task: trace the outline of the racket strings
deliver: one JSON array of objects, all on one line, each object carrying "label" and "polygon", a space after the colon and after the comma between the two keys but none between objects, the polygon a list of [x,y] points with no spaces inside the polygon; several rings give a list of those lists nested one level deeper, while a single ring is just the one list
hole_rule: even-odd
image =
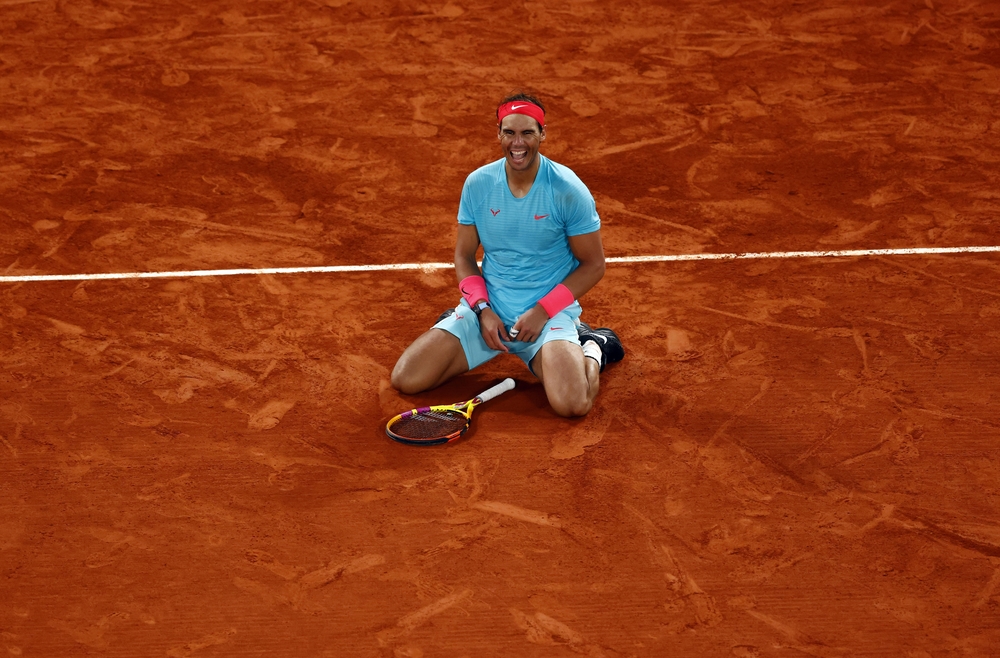
[{"label": "racket strings", "polygon": [[470,420],[464,415],[454,411],[436,411],[432,410],[397,420],[388,428],[391,432],[403,438],[418,440],[423,439],[430,439],[446,437],[464,429]]}]

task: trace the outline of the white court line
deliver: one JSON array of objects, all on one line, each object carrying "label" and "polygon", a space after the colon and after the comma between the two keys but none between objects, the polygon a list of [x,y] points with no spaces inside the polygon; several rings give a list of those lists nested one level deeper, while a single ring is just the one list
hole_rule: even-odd
[{"label": "white court line", "polygon": [[[454,268],[453,264],[439,262],[371,265],[322,266],[274,268],[202,270],[162,272],[139,272],[51,275],[10,275],[0,276],[0,283],[110,280],[125,279],[174,278],[275,274],[332,273],[413,270],[429,271]],[[618,257],[607,258],[606,263],[639,263],[662,262],[807,258],[828,258],[910,255],[962,254],[969,253],[1000,253],[1000,246],[969,246],[960,247],[881,249],[814,251],[719,253]]]}]

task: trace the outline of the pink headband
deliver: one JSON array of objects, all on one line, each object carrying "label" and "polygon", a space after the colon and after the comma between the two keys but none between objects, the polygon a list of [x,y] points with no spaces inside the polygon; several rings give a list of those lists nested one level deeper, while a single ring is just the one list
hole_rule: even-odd
[{"label": "pink headband", "polygon": [[503,104],[498,108],[497,113],[498,125],[502,122],[503,118],[511,114],[522,114],[530,117],[534,119],[538,122],[540,127],[544,128],[545,123],[544,118],[544,111],[538,106],[533,103],[522,100],[516,100]]}]

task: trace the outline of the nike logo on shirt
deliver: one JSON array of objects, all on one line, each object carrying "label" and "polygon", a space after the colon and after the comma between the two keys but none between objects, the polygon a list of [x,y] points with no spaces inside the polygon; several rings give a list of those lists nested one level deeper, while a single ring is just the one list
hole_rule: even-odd
[{"label": "nike logo on shirt", "polygon": [[535,220],[540,220],[545,218],[549,216],[548,214],[540,215],[535,214],[534,217]]}]

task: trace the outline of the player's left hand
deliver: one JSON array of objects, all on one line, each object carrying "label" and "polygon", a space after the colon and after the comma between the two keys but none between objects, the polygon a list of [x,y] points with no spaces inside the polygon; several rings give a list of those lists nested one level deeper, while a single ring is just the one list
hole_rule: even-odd
[{"label": "player's left hand", "polygon": [[549,319],[547,314],[541,306],[537,304],[519,317],[512,329],[517,331],[516,340],[524,342],[534,342],[540,337],[545,325]]}]

